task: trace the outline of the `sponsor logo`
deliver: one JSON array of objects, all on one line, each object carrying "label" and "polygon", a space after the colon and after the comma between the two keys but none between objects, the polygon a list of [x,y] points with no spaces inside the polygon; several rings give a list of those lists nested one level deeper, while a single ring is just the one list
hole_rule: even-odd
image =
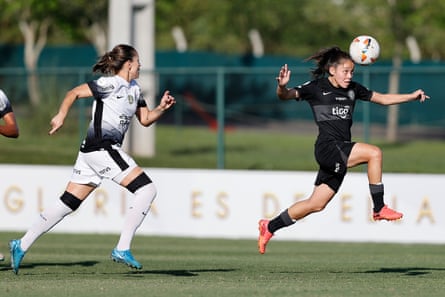
[{"label": "sponsor logo", "polygon": [[131,119],[131,117],[124,115],[120,115],[120,123],[119,121],[120,126],[124,129],[127,129],[130,123]]},{"label": "sponsor logo", "polygon": [[330,94],[333,92],[322,92],[322,95],[325,96]]},{"label": "sponsor logo", "polygon": [[348,106],[341,107],[337,106],[332,108],[332,114],[335,116],[337,116],[343,119],[347,119],[349,117],[350,111],[350,107]]},{"label": "sponsor logo", "polygon": [[337,162],[336,161],[335,166],[334,172],[336,173],[340,172],[341,166],[341,164]]},{"label": "sponsor logo", "polygon": [[81,170],[77,169],[74,168],[73,170],[73,174],[81,175],[79,174],[81,174]]},{"label": "sponsor logo", "polygon": [[110,172],[111,170],[111,168],[109,167],[107,167],[99,171],[99,174],[105,174],[106,172]]},{"label": "sponsor logo", "polygon": [[112,85],[108,85],[110,86],[103,86],[105,87],[99,86],[98,89],[102,92],[106,92],[114,89],[114,86]]},{"label": "sponsor logo", "polygon": [[344,97],[336,97],[335,100],[338,101],[344,101],[349,99],[345,97]]}]

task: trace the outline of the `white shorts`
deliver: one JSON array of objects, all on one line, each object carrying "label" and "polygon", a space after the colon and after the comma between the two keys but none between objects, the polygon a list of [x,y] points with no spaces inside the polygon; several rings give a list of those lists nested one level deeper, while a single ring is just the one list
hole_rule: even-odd
[{"label": "white shorts", "polygon": [[79,152],[75,163],[70,181],[74,183],[83,184],[88,184],[94,186],[99,186],[104,178],[110,179],[119,184],[137,165],[133,159],[117,145],[112,145],[112,149],[108,150],[102,149],[102,150],[85,153]]}]

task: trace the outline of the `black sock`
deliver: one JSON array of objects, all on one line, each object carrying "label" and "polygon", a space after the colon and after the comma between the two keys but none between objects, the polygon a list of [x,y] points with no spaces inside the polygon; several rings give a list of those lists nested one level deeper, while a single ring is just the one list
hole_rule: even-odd
[{"label": "black sock", "polygon": [[269,232],[274,233],[281,228],[289,226],[295,223],[290,217],[288,213],[288,210],[286,209],[279,215],[273,219],[269,222],[268,227]]},{"label": "black sock", "polygon": [[383,184],[369,184],[370,191],[374,206],[374,212],[379,212],[384,206],[384,188]]}]

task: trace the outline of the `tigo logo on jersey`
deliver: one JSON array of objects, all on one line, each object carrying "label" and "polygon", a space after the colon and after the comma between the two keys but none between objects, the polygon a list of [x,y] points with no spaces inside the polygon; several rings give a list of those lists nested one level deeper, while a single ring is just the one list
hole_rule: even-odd
[{"label": "tigo logo on jersey", "polygon": [[343,119],[348,119],[350,114],[350,106],[338,107],[340,106],[336,106],[332,108],[332,114],[335,116],[337,116]]}]

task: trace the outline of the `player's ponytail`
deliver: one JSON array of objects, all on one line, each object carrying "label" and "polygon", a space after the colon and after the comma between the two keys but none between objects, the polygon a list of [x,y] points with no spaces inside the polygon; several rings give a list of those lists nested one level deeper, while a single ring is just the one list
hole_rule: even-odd
[{"label": "player's ponytail", "polygon": [[329,68],[338,64],[344,59],[351,60],[349,53],[342,51],[339,47],[335,46],[334,47],[323,49],[306,59],[306,61],[314,60],[318,66],[311,71],[314,78],[318,78],[322,77],[326,74],[329,75]]},{"label": "player's ponytail", "polygon": [[96,64],[93,65],[93,73],[99,73],[109,75],[114,75],[118,73],[122,68],[125,62],[132,59],[137,53],[135,49],[129,45],[121,44],[116,46],[110,51],[105,53],[104,55],[100,57]]}]

